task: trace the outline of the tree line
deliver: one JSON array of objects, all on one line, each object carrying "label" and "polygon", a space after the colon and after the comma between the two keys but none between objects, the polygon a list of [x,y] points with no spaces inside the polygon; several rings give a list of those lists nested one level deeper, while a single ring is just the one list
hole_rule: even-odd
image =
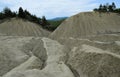
[{"label": "tree line", "polygon": [[116,8],[116,5],[113,1],[112,4],[107,3],[103,5],[104,4],[100,4],[99,7],[99,8],[92,9],[95,11],[100,12],[111,12],[120,13],[120,8]]},{"label": "tree line", "polygon": [[21,6],[18,10],[18,12],[15,12],[11,11],[11,9],[7,7],[6,8],[5,7],[1,13],[0,11],[0,20],[11,18],[17,17],[20,18],[25,19],[38,24],[42,26],[43,28],[51,31],[52,29],[53,28],[49,27],[50,24],[48,22],[45,16],[42,16],[42,18],[38,17],[37,16],[32,14],[28,11],[27,10],[23,10],[23,9]]}]

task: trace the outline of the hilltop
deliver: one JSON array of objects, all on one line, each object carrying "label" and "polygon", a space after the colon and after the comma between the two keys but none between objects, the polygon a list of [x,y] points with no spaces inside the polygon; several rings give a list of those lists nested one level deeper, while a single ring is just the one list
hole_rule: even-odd
[{"label": "hilltop", "polygon": [[11,19],[7,19],[1,22],[0,25],[0,35],[3,36],[1,35],[6,36],[40,36],[38,37],[43,36],[48,36],[50,32],[44,29],[39,25],[37,24],[24,19],[18,18],[9,18]]},{"label": "hilltop", "polygon": [[119,70],[120,70],[119,66],[120,68],[120,24],[119,19],[120,21],[120,15],[117,13],[110,13],[90,12],[83,12],[66,19],[50,36],[51,38],[58,41],[68,49],[69,50],[65,51],[67,55],[66,54],[67,61],[65,62],[66,64],[71,70],[74,75],[74,77],[120,77]]},{"label": "hilltop", "polygon": [[119,27],[120,23],[119,21],[120,19],[120,15],[116,13],[107,13],[91,12],[83,12],[81,13],[80,13],[69,18],[64,21],[51,35],[51,37],[56,38],[70,38],[68,37],[78,38],[85,37],[93,35],[106,34],[110,34],[119,33],[120,31],[120,25]]}]

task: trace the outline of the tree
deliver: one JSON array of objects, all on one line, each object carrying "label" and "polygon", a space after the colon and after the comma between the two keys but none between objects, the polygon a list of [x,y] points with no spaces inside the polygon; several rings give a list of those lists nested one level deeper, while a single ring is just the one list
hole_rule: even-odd
[{"label": "tree", "polygon": [[109,11],[112,12],[113,12],[113,6],[111,5],[109,5]]},{"label": "tree", "polygon": [[103,9],[103,8],[102,4],[100,4],[99,9],[100,13]]},{"label": "tree", "polygon": [[22,18],[25,18],[25,14],[22,8],[22,7],[19,8],[18,17]]},{"label": "tree", "polygon": [[103,12],[107,12],[107,7],[108,6],[104,5],[102,11]]},{"label": "tree", "polygon": [[36,15],[31,15],[31,19],[33,20],[30,20],[36,23],[39,23],[40,22]]},{"label": "tree", "polygon": [[96,8],[92,10],[96,12],[98,11],[100,11]]},{"label": "tree", "polygon": [[41,20],[41,25],[44,26],[46,25],[47,21],[44,15]]},{"label": "tree", "polygon": [[32,20],[31,13],[30,15],[29,11],[25,10],[24,12],[25,16],[25,19],[28,19],[30,22]]},{"label": "tree", "polygon": [[116,8],[116,6],[114,2],[112,4],[112,9],[115,10]]},{"label": "tree", "polygon": [[0,20],[5,18],[5,16],[1,11],[0,14]]},{"label": "tree", "polygon": [[30,12],[26,10],[24,11],[25,15],[32,15],[29,13]]},{"label": "tree", "polygon": [[7,17],[8,19],[8,17],[12,17],[13,15],[12,11],[7,7],[5,8],[4,8],[3,12],[6,18]]},{"label": "tree", "polygon": [[17,16],[16,12],[12,12],[12,17],[16,17]]},{"label": "tree", "polygon": [[49,24],[47,21],[45,16],[43,16],[41,20],[41,25],[44,27],[48,26]]},{"label": "tree", "polygon": [[113,11],[120,14],[120,8],[118,8]]},{"label": "tree", "polygon": [[116,8],[116,6],[114,2],[110,5],[108,4],[110,3],[106,3],[105,5],[100,4],[99,9],[98,7],[98,11],[96,7],[94,10],[94,11],[103,12],[114,12],[119,13],[119,8]]}]

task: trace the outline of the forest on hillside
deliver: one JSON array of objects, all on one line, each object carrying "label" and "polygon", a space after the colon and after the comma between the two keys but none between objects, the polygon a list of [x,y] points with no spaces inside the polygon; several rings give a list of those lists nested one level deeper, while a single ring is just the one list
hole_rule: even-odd
[{"label": "forest on hillside", "polygon": [[[57,28],[53,26],[47,21],[47,20],[45,16],[42,16],[42,18],[38,17],[37,16],[32,14],[28,11],[27,10],[23,10],[23,9],[24,8],[20,7],[17,12],[15,12],[11,11],[11,9],[7,7],[5,7],[1,13],[0,11],[0,20],[3,20],[13,18],[15,17],[24,19],[38,24],[41,26],[45,29],[50,30],[48,31],[53,31]],[[51,20],[51,22],[52,22],[52,21]]]},{"label": "forest on hillside", "polygon": [[119,13],[120,15],[120,8],[117,8],[115,3],[113,1],[112,4],[107,3],[105,4],[101,4],[100,3],[99,8],[92,9],[95,11],[98,12],[110,12]]}]

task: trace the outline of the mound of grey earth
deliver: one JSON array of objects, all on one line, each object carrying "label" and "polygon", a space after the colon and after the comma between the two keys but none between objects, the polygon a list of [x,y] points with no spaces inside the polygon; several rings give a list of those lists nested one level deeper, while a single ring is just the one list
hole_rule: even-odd
[{"label": "mound of grey earth", "polygon": [[[96,36],[86,39],[77,38],[77,39],[75,38],[59,39],[59,42],[64,45],[68,47],[69,49],[68,54],[68,58],[66,63],[73,71],[74,74],[75,72],[76,77],[118,77],[120,76],[119,71],[120,73],[120,36],[118,35],[109,34],[107,35],[102,35]],[[107,41],[104,40],[108,39],[107,40]]]},{"label": "mound of grey earth", "polygon": [[13,18],[11,19],[10,19],[0,23],[0,35],[9,36],[39,36],[43,37],[44,36],[48,36],[50,32],[47,31],[41,28],[42,27],[34,23],[30,22],[29,21],[17,18]]},{"label": "mound of grey earth", "polygon": [[[79,14],[71,17],[64,21],[58,29],[51,34],[50,37],[42,37],[36,36],[38,37],[32,36],[0,36],[0,77],[120,77],[120,44],[119,23],[117,19],[120,17],[115,14],[111,13],[109,15],[104,13],[103,14],[95,13],[81,13]],[[91,19],[95,19],[94,15],[99,18],[97,19],[96,17],[96,21],[100,20],[100,22],[94,23],[97,25],[93,25],[93,27],[89,26],[89,28],[85,28],[88,27],[83,20],[78,20],[78,18],[80,19],[84,19],[88,16],[86,23],[88,22],[93,23]],[[78,24],[79,28],[75,28],[73,27],[77,27],[77,23],[78,21],[82,23],[81,21],[83,21],[83,26],[79,25],[79,22]],[[113,19],[116,19],[115,23],[112,22],[112,19],[108,19],[106,18],[111,18],[113,17]],[[93,32],[95,33],[90,33],[86,30],[91,31],[91,29],[95,30]],[[80,35],[76,32],[83,32]],[[113,25],[108,26],[108,22]],[[97,24],[100,26],[101,23],[101,28],[98,27]],[[90,19],[89,17],[94,17]],[[78,31],[80,29],[83,31]],[[68,21],[72,21],[73,22],[68,22]],[[105,16],[107,17],[103,17],[103,15]],[[102,21],[102,17],[104,21]],[[118,26],[116,25],[114,24],[118,24]],[[85,31],[85,35],[83,34]],[[103,25],[106,24],[107,26]],[[99,17],[101,17],[101,21],[100,18]],[[103,31],[101,30],[104,29]]]},{"label": "mound of grey earth", "polygon": [[56,41],[50,40],[52,39],[37,37],[20,37],[6,36],[2,37],[4,36],[0,37],[0,58],[1,56],[0,64],[0,68],[3,70],[0,70],[0,75],[4,77],[38,77],[42,76],[43,77],[74,77],[73,73],[71,71],[67,65],[65,64],[65,60],[64,58],[66,55],[65,51],[64,46],[60,44]]},{"label": "mound of grey earth", "polygon": [[104,34],[113,34],[120,33],[120,24],[119,19],[120,21],[120,15],[115,13],[106,13],[90,12],[82,12],[84,13],[80,13],[69,18],[64,21],[57,29],[58,30],[56,30],[51,34],[52,38],[58,39],[61,38],[66,38],[70,37],[79,38],[93,35]]}]

